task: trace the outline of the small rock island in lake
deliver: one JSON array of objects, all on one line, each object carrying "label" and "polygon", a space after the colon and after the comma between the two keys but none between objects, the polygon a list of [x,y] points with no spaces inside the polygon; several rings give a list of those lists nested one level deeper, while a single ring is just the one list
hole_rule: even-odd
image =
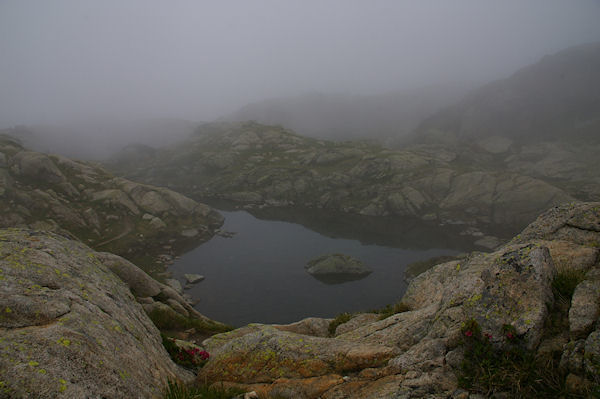
[{"label": "small rock island in lake", "polygon": [[333,284],[356,280],[364,278],[373,271],[364,265],[362,261],[344,254],[331,254],[329,255],[324,255],[309,261],[305,267],[306,271],[314,277],[327,284]]}]

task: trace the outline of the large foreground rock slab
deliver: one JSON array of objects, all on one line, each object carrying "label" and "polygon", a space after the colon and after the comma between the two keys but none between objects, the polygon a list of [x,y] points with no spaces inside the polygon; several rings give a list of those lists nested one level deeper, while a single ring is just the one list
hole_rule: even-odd
[{"label": "large foreground rock slab", "polygon": [[211,352],[211,359],[205,367],[201,369],[198,377],[200,381],[224,381],[246,383],[254,383],[271,382],[280,378],[293,378],[291,379],[318,377],[330,374],[339,374],[358,369],[381,366],[395,354],[395,350],[389,346],[370,344],[363,344],[298,334],[280,330],[271,326],[253,325],[233,333],[224,333],[204,341],[203,345]]},{"label": "large foreground rock slab", "polygon": [[163,347],[159,333],[135,299],[127,286],[101,262],[95,252],[81,243],[67,239],[55,234],[22,229],[0,230],[0,398],[87,398],[158,397],[168,378],[188,378],[187,373],[180,371],[172,362]]}]

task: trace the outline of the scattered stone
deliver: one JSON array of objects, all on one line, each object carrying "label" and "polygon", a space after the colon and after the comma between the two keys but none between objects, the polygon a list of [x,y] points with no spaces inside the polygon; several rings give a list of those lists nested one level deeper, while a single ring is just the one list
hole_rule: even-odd
[{"label": "scattered stone", "polygon": [[236,232],[225,231],[220,229],[219,229],[215,231],[215,234],[221,237],[226,238],[231,238],[237,234]]},{"label": "scattered stone", "polygon": [[163,229],[167,227],[167,224],[161,219],[157,217],[155,217],[151,220],[150,221],[150,226],[155,229],[158,230]]},{"label": "scattered stone", "polygon": [[180,234],[185,237],[190,238],[196,237],[199,233],[200,232],[196,229],[188,229],[181,231],[181,233]]},{"label": "scattered stone", "polygon": [[196,274],[184,274],[185,279],[186,279],[188,284],[195,284],[204,280],[206,278],[202,275]]}]

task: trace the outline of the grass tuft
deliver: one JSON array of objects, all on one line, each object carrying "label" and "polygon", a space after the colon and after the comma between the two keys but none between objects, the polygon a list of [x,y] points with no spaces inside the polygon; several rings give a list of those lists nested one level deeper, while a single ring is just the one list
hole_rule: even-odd
[{"label": "grass tuft", "polygon": [[463,323],[462,332],[462,344],[465,350],[464,357],[458,376],[458,383],[460,387],[487,397],[493,397],[497,394],[506,395],[512,398],[577,398],[592,397],[582,393],[569,391],[566,385],[566,375],[564,370],[560,368],[560,352],[540,355],[533,351],[526,348],[524,339],[516,334],[514,327],[510,325],[505,325],[502,332],[504,344],[497,346],[492,343],[493,337],[488,333],[482,333],[480,326],[473,318]]},{"label": "grass tuft", "polygon": [[354,316],[354,314],[348,313],[342,313],[338,315],[330,322],[328,329],[329,334],[330,336],[334,336],[337,328],[338,326],[347,322],[351,320]]},{"label": "grass tuft", "polygon": [[246,392],[237,388],[214,387],[208,386],[203,386],[187,385],[177,381],[173,381],[169,380],[163,395],[163,399],[230,399]]},{"label": "grass tuft", "polygon": [[163,331],[182,330],[194,328],[199,332],[210,333],[217,333],[230,331],[234,328],[220,323],[199,319],[187,317],[182,315],[158,308],[155,308],[150,312],[149,317],[159,330]]},{"label": "grass tuft", "polygon": [[566,300],[570,301],[574,293],[575,289],[580,282],[584,280],[585,276],[585,272],[581,270],[568,269],[564,269],[557,274],[554,279],[552,283],[552,287],[555,299],[560,300]]},{"label": "grass tuft", "polygon": [[379,318],[381,320],[385,319],[395,314],[402,313],[406,312],[411,310],[409,306],[401,302],[398,302],[394,304],[389,304],[384,307],[380,309],[373,310],[372,312],[380,315]]}]

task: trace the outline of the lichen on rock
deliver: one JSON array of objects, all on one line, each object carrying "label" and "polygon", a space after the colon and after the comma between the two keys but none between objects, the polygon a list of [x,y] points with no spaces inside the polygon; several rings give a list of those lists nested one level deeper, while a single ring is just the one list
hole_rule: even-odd
[{"label": "lichen on rock", "polygon": [[[0,230],[0,349],[0,398],[53,398],[58,396],[68,398],[97,397],[158,397],[168,378],[190,379],[189,374],[175,366],[164,349],[158,331],[137,302],[126,284],[113,274],[94,251],[79,242],[68,239],[53,233],[22,229]],[[137,292],[150,293],[151,288],[136,288]]]}]

